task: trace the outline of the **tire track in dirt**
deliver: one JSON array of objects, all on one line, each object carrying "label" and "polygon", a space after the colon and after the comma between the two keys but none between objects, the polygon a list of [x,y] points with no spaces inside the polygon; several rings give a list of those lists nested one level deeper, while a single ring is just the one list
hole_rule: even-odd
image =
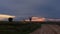
[{"label": "tire track in dirt", "polygon": [[57,34],[57,33],[54,29],[50,28],[50,25],[48,28],[48,25],[44,25],[46,24],[42,25],[42,27],[38,29],[31,33],[29,34]]},{"label": "tire track in dirt", "polygon": [[58,33],[56,34],[60,34],[60,26],[56,25],[48,25]]}]

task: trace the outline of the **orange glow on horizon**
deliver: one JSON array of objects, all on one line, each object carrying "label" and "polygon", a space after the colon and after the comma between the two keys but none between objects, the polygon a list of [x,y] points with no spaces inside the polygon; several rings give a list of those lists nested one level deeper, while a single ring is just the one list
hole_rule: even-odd
[{"label": "orange glow on horizon", "polygon": [[[43,22],[45,21],[45,18],[33,17],[32,16],[32,20],[30,20],[32,21]],[[24,20],[26,21],[30,21],[29,19],[26,19],[28,20]]]}]

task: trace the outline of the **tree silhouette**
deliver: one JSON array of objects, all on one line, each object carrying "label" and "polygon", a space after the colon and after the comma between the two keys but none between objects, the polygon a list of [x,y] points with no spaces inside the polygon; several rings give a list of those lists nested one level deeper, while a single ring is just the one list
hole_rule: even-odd
[{"label": "tree silhouette", "polygon": [[13,18],[9,17],[11,18],[8,18],[8,21],[11,22],[13,21]]},{"label": "tree silhouette", "polygon": [[30,23],[32,19],[32,18],[33,17],[29,17]]}]

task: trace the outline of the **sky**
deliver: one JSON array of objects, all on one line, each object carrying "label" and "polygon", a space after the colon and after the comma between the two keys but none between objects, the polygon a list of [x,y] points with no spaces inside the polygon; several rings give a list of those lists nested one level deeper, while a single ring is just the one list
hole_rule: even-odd
[{"label": "sky", "polygon": [[41,17],[39,16],[50,18],[60,18],[60,0],[0,0],[0,14],[4,14],[16,16],[17,21],[18,20],[24,17],[36,16]]}]

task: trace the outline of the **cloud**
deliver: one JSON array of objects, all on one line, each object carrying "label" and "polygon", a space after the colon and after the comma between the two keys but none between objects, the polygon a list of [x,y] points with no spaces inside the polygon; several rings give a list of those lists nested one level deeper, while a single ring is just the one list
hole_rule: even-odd
[{"label": "cloud", "polygon": [[17,16],[13,16],[4,14],[0,14],[0,20],[8,19],[9,17],[14,18]]}]

